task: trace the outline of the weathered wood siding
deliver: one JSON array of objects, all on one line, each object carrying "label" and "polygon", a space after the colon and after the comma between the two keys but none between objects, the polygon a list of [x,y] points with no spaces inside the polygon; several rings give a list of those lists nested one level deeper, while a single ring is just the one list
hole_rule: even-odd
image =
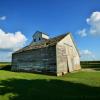
[{"label": "weathered wood siding", "polygon": [[79,70],[81,68],[80,65],[80,58],[78,53],[75,47],[75,44],[74,44],[70,34],[68,34],[68,35],[64,37],[61,41],[57,43],[56,49],[57,61],[57,75],[61,75],[67,73],[67,72],[71,72],[75,70]]},{"label": "weathered wood siding", "polygon": [[[45,40],[45,39],[49,39],[49,36],[45,34],[38,31],[33,35],[33,42],[32,40],[31,45],[34,45],[39,44]],[[35,42],[34,40],[35,38]]]},{"label": "weathered wood siding", "polygon": [[12,67],[13,65],[12,70],[15,71],[29,71],[44,72],[49,72],[56,73],[56,46],[52,46],[48,47],[39,49],[35,49],[33,50],[27,51],[20,53],[16,54],[18,53],[12,55]]},{"label": "weathered wood siding", "polygon": [[68,72],[67,65],[68,67],[67,61],[67,57],[65,53],[66,50],[64,46],[62,45],[57,45],[56,49],[57,47],[56,51],[57,59],[57,76],[60,76]]}]

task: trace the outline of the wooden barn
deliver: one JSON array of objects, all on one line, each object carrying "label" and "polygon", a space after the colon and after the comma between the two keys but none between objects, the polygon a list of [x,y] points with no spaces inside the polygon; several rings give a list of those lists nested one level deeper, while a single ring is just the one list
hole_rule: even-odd
[{"label": "wooden barn", "polygon": [[78,50],[72,37],[71,33],[62,34],[62,35],[52,38],[48,38],[50,37],[46,34],[42,32],[37,31],[33,36],[33,41],[27,46],[17,51],[12,54],[12,71],[23,71],[32,72],[49,73],[54,74],[58,76],[64,75],[65,74],[69,72],[73,72],[73,71],[81,69],[80,64],[80,58]]}]

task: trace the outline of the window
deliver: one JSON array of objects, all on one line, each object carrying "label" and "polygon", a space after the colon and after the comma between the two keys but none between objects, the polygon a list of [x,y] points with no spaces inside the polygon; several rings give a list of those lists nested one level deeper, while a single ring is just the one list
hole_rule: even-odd
[{"label": "window", "polygon": [[39,39],[40,40],[41,40],[40,36]]},{"label": "window", "polygon": [[34,39],[34,42],[36,42],[36,39]]}]

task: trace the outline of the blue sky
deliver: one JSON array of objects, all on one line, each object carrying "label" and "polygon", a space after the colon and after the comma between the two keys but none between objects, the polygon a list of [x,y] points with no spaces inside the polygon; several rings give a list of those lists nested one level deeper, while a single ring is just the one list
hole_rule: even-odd
[{"label": "blue sky", "polygon": [[34,32],[38,30],[44,32],[48,33],[51,37],[68,32],[71,32],[78,47],[80,51],[81,56],[81,60],[100,60],[100,28],[100,1],[98,0],[0,0],[0,36],[0,42],[1,40],[0,47],[0,61],[10,61],[11,59],[11,53],[19,49],[26,44],[29,44],[32,40],[32,36]]}]

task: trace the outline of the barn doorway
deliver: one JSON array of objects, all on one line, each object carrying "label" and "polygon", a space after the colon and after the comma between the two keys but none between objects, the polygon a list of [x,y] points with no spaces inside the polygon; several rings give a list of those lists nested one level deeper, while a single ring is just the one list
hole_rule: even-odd
[{"label": "barn doorway", "polygon": [[69,72],[72,72],[74,70],[73,67],[73,60],[69,55],[68,57],[68,68]]},{"label": "barn doorway", "polygon": [[66,52],[67,62],[66,60],[67,64],[67,72],[71,72],[74,71],[74,63],[73,50],[73,46],[69,44],[64,43],[65,45],[65,52],[66,50],[65,54]]},{"label": "barn doorway", "polygon": [[66,49],[67,53],[67,67],[69,72],[75,71],[74,70],[74,65],[73,52],[73,47],[69,45],[68,44]]},{"label": "barn doorway", "polygon": [[67,59],[67,72],[69,72],[69,68],[68,61],[68,57]]}]

